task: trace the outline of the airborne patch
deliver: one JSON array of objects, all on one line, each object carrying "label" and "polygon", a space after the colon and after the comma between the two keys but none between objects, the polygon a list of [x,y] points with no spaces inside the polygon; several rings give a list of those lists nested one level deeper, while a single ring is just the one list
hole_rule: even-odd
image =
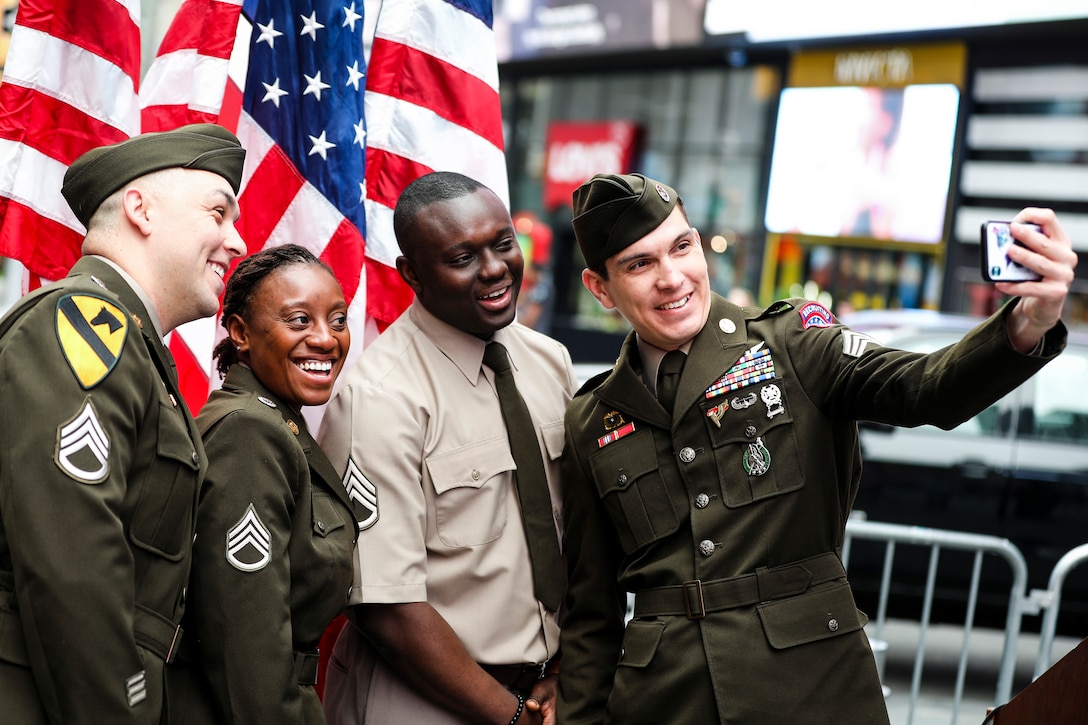
[{"label": "airborne patch", "polygon": [[107,299],[91,294],[73,294],[63,296],[57,303],[55,314],[55,329],[60,346],[66,360],[83,389],[93,388],[107,376],[117,364],[126,341],[129,328],[128,316],[118,307]]},{"label": "airborne patch", "polygon": [[379,517],[377,491],[376,487],[362,472],[355,463],[353,459],[349,457],[347,467],[342,482],[349,498],[352,502],[358,517],[358,511],[361,510],[363,517],[357,521],[358,530],[362,531],[368,529],[376,523]]},{"label": "airborne patch", "polygon": [[244,515],[226,534],[226,559],[233,566],[243,572],[254,572],[264,568],[271,560],[271,534],[259,517],[252,503],[250,503]]}]

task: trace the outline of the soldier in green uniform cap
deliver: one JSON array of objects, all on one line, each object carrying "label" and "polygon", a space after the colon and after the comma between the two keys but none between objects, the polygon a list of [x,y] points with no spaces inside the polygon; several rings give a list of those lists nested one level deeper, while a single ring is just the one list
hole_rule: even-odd
[{"label": "soldier in green uniform cap", "polygon": [[[778,301],[765,309],[737,306],[711,292],[701,242],[673,188],[639,175],[598,175],[575,191],[573,228],[588,265],[582,282],[604,307],[620,311],[633,327],[612,370],[588,382],[568,406],[563,464],[565,536],[570,583],[561,639],[560,723],[691,723],[869,725],[889,722],[875,665],[840,559],[844,530],[861,474],[856,419],[951,428],[978,412],[1031,375],[1063,348],[1066,334],[1060,318],[1077,257],[1052,211],[1026,208],[1015,220],[1040,224],[1042,234],[1014,224],[1014,233],[1026,246],[1012,250],[1015,260],[1043,275],[1043,281],[996,286],[1016,298],[954,346],[926,355],[890,349],[837,323],[823,306],[801,298]],[[624,627],[627,592],[634,592],[634,618]]]},{"label": "soldier in green uniform cap", "polygon": [[66,278],[24,297],[0,321],[0,606],[0,705],[5,723],[157,723],[165,721],[166,671],[182,639],[181,622],[194,533],[197,495],[207,465],[201,439],[179,391],[176,369],[162,338],[178,325],[216,313],[228,265],[246,249],[235,227],[244,152],[235,136],[217,125],[201,124],[137,137],[83,154],[66,172],[62,193],[87,230],[80,258]]}]

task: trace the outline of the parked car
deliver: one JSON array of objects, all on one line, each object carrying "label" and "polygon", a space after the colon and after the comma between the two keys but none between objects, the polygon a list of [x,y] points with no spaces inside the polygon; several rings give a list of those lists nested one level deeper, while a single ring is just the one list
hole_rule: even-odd
[{"label": "parked car", "polygon": [[[1041,371],[992,406],[949,432],[928,425],[909,429],[862,423],[860,432],[863,461],[862,481],[853,510],[871,520],[993,535],[1009,539],[1024,555],[1028,569],[1028,588],[1045,589],[1054,565],[1065,552],[1088,541],[1088,332],[1071,332],[1067,348]],[[916,310],[853,313],[841,321],[891,347],[928,352],[955,342],[979,322],[979,318]],[[937,584],[945,605],[935,610],[935,617],[963,620],[965,599],[974,558],[962,552],[943,553]],[[1003,627],[1012,577],[1005,562],[984,563],[977,623]],[[1063,587],[1059,630],[1078,637],[1088,633],[1088,572],[1088,567],[1070,572]],[[902,550],[893,569],[893,606],[916,602],[923,589],[929,552]],[[850,556],[849,574],[863,610],[873,611],[884,550],[865,553],[857,546]],[[1037,629],[1039,617],[1024,620],[1024,629]]]}]

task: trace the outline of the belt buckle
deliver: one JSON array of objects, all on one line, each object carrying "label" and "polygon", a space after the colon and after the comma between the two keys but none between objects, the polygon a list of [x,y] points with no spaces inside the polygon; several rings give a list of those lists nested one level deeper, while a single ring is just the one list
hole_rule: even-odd
[{"label": "belt buckle", "polygon": [[688,620],[698,620],[706,617],[706,613],[701,580],[696,579],[683,582],[682,587],[682,593],[684,601],[685,611]]}]

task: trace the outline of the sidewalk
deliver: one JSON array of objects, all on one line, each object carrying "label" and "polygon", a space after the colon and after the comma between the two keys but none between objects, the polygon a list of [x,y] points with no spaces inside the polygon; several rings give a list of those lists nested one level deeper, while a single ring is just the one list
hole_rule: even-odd
[{"label": "sidewalk", "polygon": [[[888,644],[884,670],[884,685],[890,689],[887,702],[892,725],[982,725],[987,708],[994,705],[1003,645],[1003,631],[975,628],[971,633],[963,697],[955,721],[953,702],[963,631],[962,627],[946,625],[930,625],[927,633],[924,665],[920,682],[919,695],[911,720],[910,705],[914,660],[918,642],[919,628],[916,622],[889,620],[885,625],[883,635]],[[1013,696],[1031,682],[1038,650],[1039,636],[1033,633],[1021,633],[1018,641],[1017,661],[1012,690]],[[1055,662],[1074,648],[1080,640],[1068,637],[1058,637],[1054,642],[1052,658]]]}]

